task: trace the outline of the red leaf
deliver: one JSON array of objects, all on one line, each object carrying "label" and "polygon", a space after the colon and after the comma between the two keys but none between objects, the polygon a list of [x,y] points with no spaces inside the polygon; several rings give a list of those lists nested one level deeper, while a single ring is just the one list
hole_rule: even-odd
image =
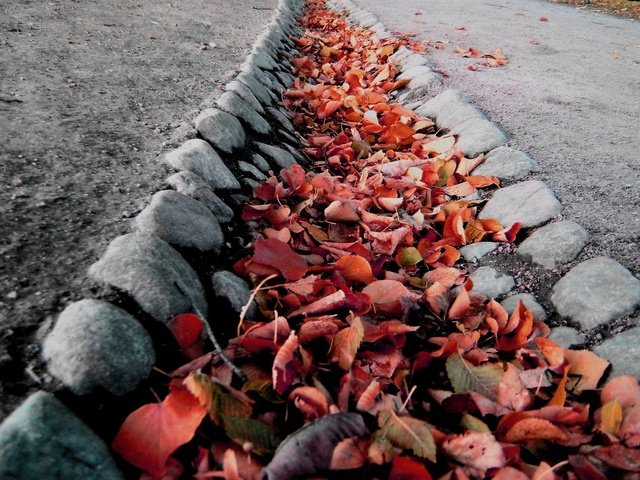
[{"label": "red leaf", "polygon": [[166,463],[171,453],[191,439],[207,412],[194,396],[184,389],[173,389],[161,403],[148,404],[141,407],[129,415],[121,427],[112,444],[112,448],[126,460],[130,463],[150,474],[154,478],[161,478],[166,470]]},{"label": "red leaf", "polygon": [[296,253],[286,244],[276,239],[266,239],[258,238],[255,247],[253,259],[259,263],[276,268],[287,280],[295,281],[302,277],[307,271],[307,265],[302,256]]},{"label": "red leaf", "polygon": [[197,342],[200,338],[203,328],[202,320],[197,315],[190,313],[178,315],[170,320],[167,324],[177,341],[181,349],[184,349],[191,346]]},{"label": "red leaf", "polygon": [[404,456],[397,455],[393,458],[391,470],[389,476],[389,480],[433,480],[423,463]]},{"label": "red leaf", "polygon": [[345,279],[348,280],[361,282],[367,284],[375,281],[370,263],[364,258],[358,255],[350,255],[339,258],[335,263],[335,267],[340,270]]},{"label": "red leaf", "polygon": [[362,292],[370,296],[375,308],[379,313],[392,314],[396,314],[402,312],[402,305],[400,301],[402,297],[416,298],[416,295],[411,292],[401,282],[394,280],[378,280],[371,283],[364,288]]}]

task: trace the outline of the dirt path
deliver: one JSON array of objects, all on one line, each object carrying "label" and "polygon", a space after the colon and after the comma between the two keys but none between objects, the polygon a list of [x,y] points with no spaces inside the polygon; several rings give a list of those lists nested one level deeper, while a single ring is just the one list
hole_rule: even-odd
[{"label": "dirt path", "polygon": [[25,394],[37,387],[36,375],[31,375],[30,364],[38,357],[33,337],[46,316],[88,293],[84,283],[86,267],[96,260],[111,239],[126,231],[131,218],[145,204],[148,196],[161,188],[165,174],[156,157],[164,144],[180,138],[180,124],[192,118],[205,98],[214,97],[249,52],[250,46],[274,13],[277,0],[183,0],[179,2],[136,0],[79,2],[72,0],[41,2],[9,0],[0,3],[0,236],[0,377],[6,379],[0,387],[0,418],[4,417]]},{"label": "dirt path", "polygon": [[[384,22],[388,29],[417,33],[415,40],[445,41],[445,50],[431,50],[436,67],[447,74],[445,88],[459,88],[511,135],[511,145],[530,153],[540,164],[540,170],[534,177],[545,182],[557,193],[563,204],[564,217],[580,223],[591,232],[593,238],[581,258],[598,254],[611,256],[638,275],[640,271],[640,257],[638,253],[640,222],[640,138],[637,127],[640,123],[640,22],[582,10],[569,6],[529,0],[510,0],[503,2],[459,0],[409,0],[391,5],[385,0],[356,0],[357,5],[370,11]],[[489,53],[501,47],[510,61],[507,66],[470,71],[466,68],[478,60],[457,57],[452,52],[456,45]]]}]

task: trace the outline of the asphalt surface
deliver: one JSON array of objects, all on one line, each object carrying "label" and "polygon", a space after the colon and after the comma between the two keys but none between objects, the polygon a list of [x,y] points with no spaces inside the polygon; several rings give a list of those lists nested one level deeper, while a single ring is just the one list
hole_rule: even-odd
[{"label": "asphalt surface", "polygon": [[[356,4],[377,16],[389,30],[416,34],[413,40],[444,41],[444,49],[428,49],[436,69],[445,73],[444,88],[457,88],[466,93],[487,115],[510,135],[510,145],[525,151],[539,162],[541,170],[532,177],[547,182],[563,203],[563,217],[581,223],[593,236],[580,259],[596,255],[607,255],[619,261],[636,275],[640,274],[640,133],[640,22],[551,3],[529,0],[510,0],[498,2],[466,0],[408,0],[390,3],[386,0],[355,0]],[[506,66],[470,71],[467,66],[478,63],[478,59],[457,57],[453,52],[456,46],[490,52],[501,47],[509,62]]]}]

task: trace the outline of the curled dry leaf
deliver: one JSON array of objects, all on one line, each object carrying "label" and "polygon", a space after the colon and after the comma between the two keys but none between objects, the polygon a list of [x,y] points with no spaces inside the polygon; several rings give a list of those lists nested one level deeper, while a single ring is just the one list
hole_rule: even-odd
[{"label": "curled dry leaf", "polygon": [[416,294],[412,293],[408,288],[398,281],[394,280],[376,280],[367,286],[361,291],[370,297],[377,312],[385,314],[397,314],[402,312],[402,305],[400,301],[402,297],[415,298]]}]

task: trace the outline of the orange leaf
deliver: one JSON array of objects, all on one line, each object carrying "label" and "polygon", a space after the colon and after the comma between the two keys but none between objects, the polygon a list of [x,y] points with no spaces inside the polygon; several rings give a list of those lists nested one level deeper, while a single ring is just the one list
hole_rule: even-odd
[{"label": "orange leaf", "polygon": [[343,102],[339,100],[329,100],[324,102],[318,107],[317,112],[317,118],[322,120],[334,113],[343,105]]},{"label": "orange leaf", "polygon": [[380,313],[392,314],[402,312],[402,307],[400,301],[401,297],[410,297],[414,296],[403,284],[396,280],[378,280],[371,283],[364,288],[362,292],[370,296],[376,310]]},{"label": "orange leaf", "polygon": [[344,256],[337,260],[334,265],[340,271],[346,280],[362,282],[363,283],[368,284],[375,281],[370,263],[364,258],[358,255],[347,255],[349,256]]},{"label": "orange leaf", "polygon": [[336,334],[334,340],[329,356],[330,360],[337,361],[340,367],[345,370],[349,370],[364,336],[364,327],[360,318],[356,316],[352,318],[350,327],[345,328]]},{"label": "orange leaf", "polygon": [[291,385],[295,379],[297,369],[295,365],[295,353],[298,347],[298,339],[294,331],[291,331],[289,337],[278,351],[274,359],[272,370],[273,389],[282,395]]},{"label": "orange leaf", "polygon": [[513,425],[504,435],[503,441],[513,443],[526,442],[530,440],[542,440],[561,441],[567,439],[567,434],[561,429],[549,421],[541,418],[524,418]]},{"label": "orange leaf", "polygon": [[570,369],[570,374],[580,376],[573,391],[578,394],[585,390],[591,390],[596,389],[600,379],[609,365],[609,362],[599,357],[595,354],[587,350],[574,350],[564,349],[565,358],[569,361]]},{"label": "orange leaf", "polygon": [[357,203],[352,201],[343,201],[337,200],[328,205],[324,212],[325,220],[333,222],[356,222],[360,220],[360,217],[357,212]]},{"label": "orange leaf", "polygon": [[293,400],[295,406],[304,414],[307,421],[313,420],[328,414],[329,410],[329,405],[326,397],[318,388],[307,386],[302,386],[294,389],[289,395],[289,400]]},{"label": "orange leaf", "polygon": [[193,395],[184,389],[174,388],[162,402],[144,405],[130,414],[125,421],[118,432],[112,444],[112,449],[130,463],[150,474],[154,479],[162,477],[166,470],[166,463],[171,453],[184,444],[190,441],[207,412],[206,410]]}]

